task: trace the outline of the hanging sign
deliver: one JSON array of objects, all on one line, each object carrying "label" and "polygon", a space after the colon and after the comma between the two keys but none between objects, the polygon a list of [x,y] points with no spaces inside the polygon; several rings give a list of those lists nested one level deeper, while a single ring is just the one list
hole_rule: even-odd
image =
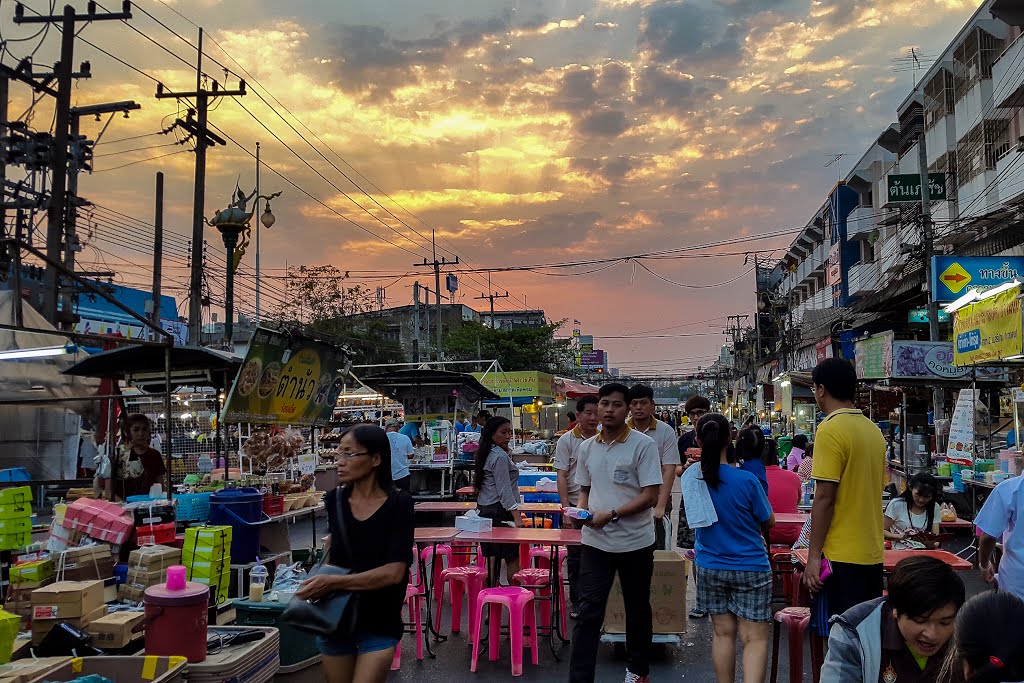
[{"label": "hanging sign", "polygon": [[958,309],[954,314],[953,326],[954,338],[954,363],[959,366],[981,363],[1020,356],[1022,352],[1022,313],[1019,286]]},{"label": "hanging sign", "polygon": [[974,461],[975,412],[978,390],[968,389],[963,389],[959,393],[951,421],[947,451],[947,460],[951,463],[968,466],[972,466]]},{"label": "hanging sign", "polygon": [[315,473],[317,462],[317,456],[312,453],[307,453],[297,456],[298,466],[300,475],[311,475]]}]

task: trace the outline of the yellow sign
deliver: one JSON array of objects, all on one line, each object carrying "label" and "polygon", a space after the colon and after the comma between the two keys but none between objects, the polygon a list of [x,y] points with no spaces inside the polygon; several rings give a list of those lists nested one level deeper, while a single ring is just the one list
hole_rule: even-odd
[{"label": "yellow sign", "polygon": [[486,387],[504,399],[513,398],[543,397],[554,398],[556,394],[555,390],[554,375],[533,371],[520,371],[506,372],[496,371],[487,373],[471,373]]},{"label": "yellow sign", "polygon": [[947,269],[940,274],[939,279],[947,288],[955,294],[959,294],[971,281],[971,276],[958,262],[953,262]]},{"label": "yellow sign", "polygon": [[999,360],[1022,354],[1022,313],[1019,287],[966,306],[954,313],[953,327],[954,333],[954,364],[960,366]]}]

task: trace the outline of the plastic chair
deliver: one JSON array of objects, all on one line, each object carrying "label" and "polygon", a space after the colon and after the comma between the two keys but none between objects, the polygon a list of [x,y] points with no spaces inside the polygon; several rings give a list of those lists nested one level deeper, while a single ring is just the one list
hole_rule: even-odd
[{"label": "plastic chair", "polygon": [[485,588],[479,595],[477,615],[472,643],[471,671],[476,673],[478,661],[480,642],[480,632],[485,606],[490,605],[488,654],[490,661],[497,661],[500,638],[501,616],[502,605],[509,609],[509,622],[512,676],[517,677],[523,674],[523,639],[524,615],[530,634],[529,646],[531,650],[532,664],[539,665],[539,651],[537,633],[536,616],[532,604],[535,597],[530,590],[522,587]]},{"label": "plastic chair", "polygon": [[[533,590],[536,595],[535,603],[540,609],[540,626],[544,629],[551,629],[551,589],[549,569],[531,568],[521,570],[514,575],[513,582],[518,585]],[[567,611],[565,601],[565,591],[561,590],[559,594],[559,610],[562,633],[567,633]]]},{"label": "plastic chair", "polygon": [[789,650],[789,659],[790,683],[801,683],[803,676],[803,642],[804,634],[810,623],[811,613],[808,607],[786,607],[774,615],[771,669],[770,679],[771,683],[777,683],[780,640],[782,627],[786,627]]},{"label": "plastic chair", "polygon": [[[424,638],[423,629],[422,608],[424,600],[423,586],[408,584],[406,593],[405,604],[408,608],[411,622],[414,626],[414,631],[416,639],[416,656],[418,661],[423,661]],[[401,640],[397,645],[391,668],[392,671],[400,669],[401,660]]]},{"label": "plastic chair", "polygon": [[[464,591],[468,595],[469,611],[469,630],[472,635],[474,631],[478,595],[484,589],[487,579],[487,570],[480,566],[448,567],[441,572],[440,581],[437,585],[435,595],[443,595],[445,585],[448,585],[452,608],[451,625],[452,634],[461,631],[462,601]],[[435,623],[440,626],[442,601],[437,599]]]},{"label": "plastic chair", "polygon": [[[440,582],[440,576],[443,569],[452,566],[452,549],[451,545],[445,544],[430,544],[423,547],[419,554],[424,566],[429,562],[432,568],[432,586],[437,587]],[[443,599],[443,591],[439,596],[435,595],[438,600]],[[439,556],[442,561],[438,561]]]},{"label": "plastic chair", "polygon": [[[796,597],[792,580],[795,569],[791,550],[773,547],[771,553],[770,562],[773,575],[773,586],[778,586],[781,590],[783,602],[789,606],[796,606]],[[773,589],[773,602],[776,601],[777,594]]]}]

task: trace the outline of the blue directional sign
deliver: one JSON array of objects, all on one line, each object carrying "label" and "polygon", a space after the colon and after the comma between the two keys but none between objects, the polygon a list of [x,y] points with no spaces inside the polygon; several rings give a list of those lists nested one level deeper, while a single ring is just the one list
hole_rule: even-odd
[{"label": "blue directional sign", "polygon": [[1024,281],[1024,257],[963,257],[950,255],[932,257],[932,278],[931,289],[933,300],[943,302],[953,301],[964,295],[970,288],[982,290],[989,289],[1014,280]]}]

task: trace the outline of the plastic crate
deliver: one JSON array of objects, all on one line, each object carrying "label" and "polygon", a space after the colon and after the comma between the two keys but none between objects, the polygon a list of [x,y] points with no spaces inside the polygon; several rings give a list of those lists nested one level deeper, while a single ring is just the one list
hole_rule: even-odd
[{"label": "plastic crate", "polygon": [[269,516],[275,516],[283,514],[284,510],[284,496],[280,495],[266,495],[263,500],[263,512]]},{"label": "plastic crate", "polygon": [[177,507],[177,521],[193,521],[204,522],[208,520],[210,515],[210,503],[211,493],[195,493],[191,494],[180,494],[174,496]]},{"label": "plastic crate", "polygon": [[556,503],[560,502],[559,493],[538,492],[540,493],[523,493],[523,499],[525,503]]},{"label": "plastic crate", "polygon": [[176,524],[173,522],[168,523],[137,527],[137,540],[139,545],[161,545],[172,543],[175,539]]},{"label": "plastic crate", "polygon": [[280,618],[286,607],[287,602],[251,602],[247,600],[234,600],[233,605],[236,611],[235,626],[265,626],[278,628],[280,635],[280,662],[283,667],[291,666],[318,656],[320,652],[315,638],[311,638],[308,633],[303,632],[281,621]]}]

